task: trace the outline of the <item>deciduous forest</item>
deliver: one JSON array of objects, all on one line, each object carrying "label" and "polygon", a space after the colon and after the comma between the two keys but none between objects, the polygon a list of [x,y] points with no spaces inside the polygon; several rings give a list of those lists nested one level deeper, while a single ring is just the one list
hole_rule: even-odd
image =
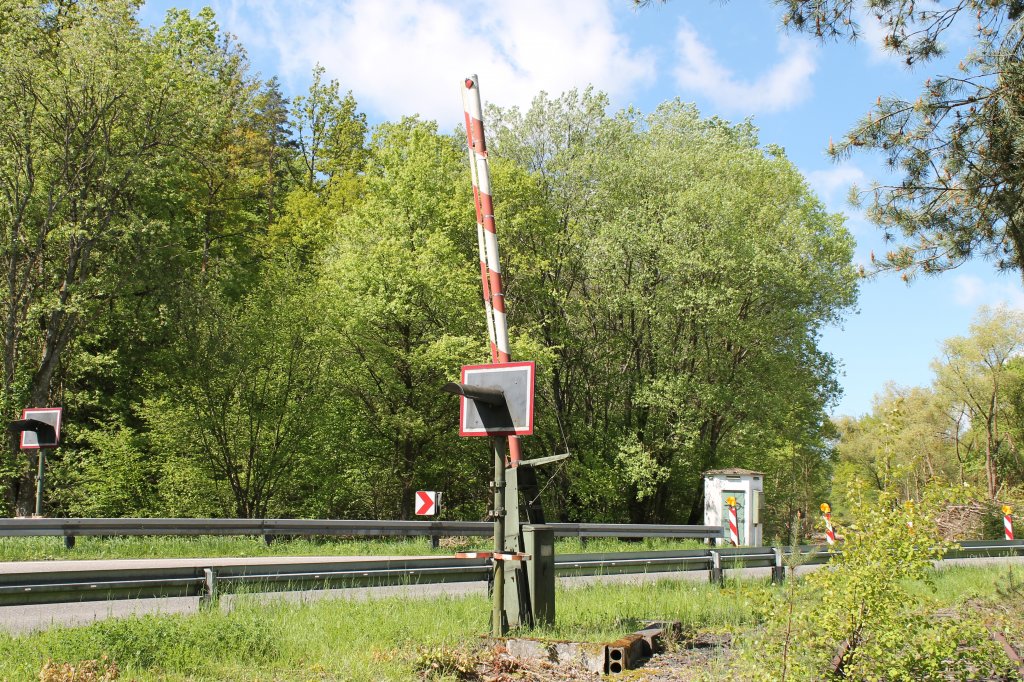
[{"label": "deciduous forest", "polygon": [[[159,28],[140,27],[132,0],[56,2],[21,0],[0,8],[0,306],[3,415],[14,420],[27,405],[64,407],[65,439],[50,461],[45,503],[48,515],[363,518],[410,518],[415,489],[444,491],[444,519],[480,519],[485,513],[491,461],[481,440],[458,438],[456,404],[438,390],[467,363],[488,362],[469,167],[457,96],[448,122],[412,117],[370,125],[352,93],[317,67],[307,92],[286,96],[276,78],[253,72],[243,46],[221,31],[212,12],[171,11]],[[536,434],[523,442],[526,458],[569,451],[574,455],[542,481],[549,516],[577,521],[702,523],[702,471],[728,465],[765,472],[769,528],[781,533],[797,509],[812,509],[830,493],[832,475],[867,478],[882,489],[898,483],[910,497],[929,479],[968,484],[992,497],[1021,480],[1022,320],[1007,311],[984,312],[970,338],[949,340],[932,389],[892,389],[869,417],[832,423],[827,412],[838,392],[836,361],[819,347],[821,329],[854,311],[857,289],[852,240],[840,215],[828,213],[782,150],[760,140],[754,125],[703,117],[692,105],[669,100],[652,112],[612,109],[605,94],[589,90],[537,95],[530,107],[485,111],[514,357],[538,364]],[[35,491],[33,458],[11,436],[0,457],[3,514],[27,514]],[[995,326],[1012,325],[1015,346],[993,348],[1006,338]]]}]

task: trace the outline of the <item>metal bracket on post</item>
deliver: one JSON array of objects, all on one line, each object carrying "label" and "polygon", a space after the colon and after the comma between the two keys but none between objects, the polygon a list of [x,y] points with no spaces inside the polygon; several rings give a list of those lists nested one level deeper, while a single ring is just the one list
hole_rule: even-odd
[{"label": "metal bracket on post", "polygon": [[724,574],[722,569],[720,552],[715,551],[710,551],[711,559],[710,582],[722,586],[724,583]]}]

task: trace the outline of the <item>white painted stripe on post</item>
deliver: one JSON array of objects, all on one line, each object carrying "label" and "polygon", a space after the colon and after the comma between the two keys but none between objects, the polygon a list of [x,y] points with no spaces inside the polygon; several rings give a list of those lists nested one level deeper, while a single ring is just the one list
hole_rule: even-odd
[{"label": "white painted stripe on post", "polygon": [[505,313],[492,308],[495,328],[495,336],[499,352],[508,355],[510,354],[509,347],[507,326],[507,322]]},{"label": "white painted stripe on post", "polygon": [[495,353],[497,349],[496,333],[493,315],[493,309],[489,301],[485,301],[485,310],[487,317],[487,324],[490,344],[492,352],[492,362],[497,360]]},{"label": "white painted stripe on post", "polygon": [[531,559],[531,555],[527,553],[494,553],[493,559],[499,561],[522,561]]},{"label": "white painted stripe on post", "polygon": [[488,197],[492,196],[490,181],[489,164],[486,156],[477,153],[475,155],[476,164],[477,184],[482,194],[486,194]]},{"label": "white painted stripe on post", "polygon": [[[476,160],[477,156],[472,147],[469,138],[467,137],[468,152],[472,183],[474,190],[477,190],[479,186],[479,173]],[[476,201],[480,198],[475,197]]]},{"label": "white painted stripe on post", "polygon": [[491,301],[491,296],[485,242],[481,201],[481,196],[478,185],[478,170],[476,161],[477,156],[473,148],[473,122],[469,114],[468,92],[464,81],[461,90],[464,112],[467,140],[467,148],[471,173],[473,197],[477,224],[478,254],[481,272],[482,296],[484,304],[492,361],[496,362],[498,358],[494,324]]},{"label": "white painted stripe on post", "polygon": [[472,80],[475,87],[471,89],[465,88],[465,81],[463,84],[463,91],[468,93],[466,100],[468,104],[468,109],[470,116],[478,120],[482,120],[482,105],[479,95],[478,76],[475,74],[467,78]]},{"label": "white painted stripe on post", "polygon": [[834,530],[830,520],[830,514],[826,513],[825,516],[826,538],[828,544],[831,545],[835,544],[836,540],[835,539]]},{"label": "white painted stripe on post", "polygon": [[485,239],[485,231],[481,223],[477,223],[478,250],[480,263],[486,266],[487,262]]},{"label": "white painted stripe on post", "polygon": [[497,238],[497,233],[484,230],[484,240],[486,256],[486,263],[489,270],[494,273],[501,273],[499,253]]}]

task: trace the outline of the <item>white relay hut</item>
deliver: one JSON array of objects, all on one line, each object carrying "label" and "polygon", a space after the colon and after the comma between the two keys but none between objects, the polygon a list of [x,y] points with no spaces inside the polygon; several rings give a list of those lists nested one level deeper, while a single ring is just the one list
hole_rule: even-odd
[{"label": "white relay hut", "polygon": [[761,546],[763,531],[761,512],[763,508],[763,473],[739,468],[706,471],[704,475],[704,525],[721,525],[725,530],[725,537],[717,540],[717,544],[729,544],[729,530],[728,507],[725,501],[730,496],[736,497],[739,544],[749,546]]}]

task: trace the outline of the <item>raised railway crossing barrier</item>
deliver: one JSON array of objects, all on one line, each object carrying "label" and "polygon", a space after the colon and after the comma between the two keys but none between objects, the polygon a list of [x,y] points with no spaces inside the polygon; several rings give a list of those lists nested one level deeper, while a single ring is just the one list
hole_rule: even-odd
[{"label": "raised railway crossing barrier", "polygon": [[[20,569],[10,563],[0,574],[0,606],[152,597],[197,596],[210,599],[222,592],[241,591],[271,592],[288,590],[428,583],[485,581],[491,573],[490,560],[447,557],[407,557],[371,559],[363,557],[333,561],[270,558],[248,561],[244,564],[197,559],[190,565],[170,567],[139,567],[135,565],[103,569],[62,568],[60,561],[41,569],[38,564]],[[792,547],[725,547],[717,549],[572,554],[558,555],[555,559],[556,575],[563,576],[690,571],[707,571],[712,581],[720,581],[724,569],[773,567],[773,578],[782,579],[786,559],[795,553]],[[963,542],[945,556],[949,559],[1024,555],[1024,540]],[[825,564],[835,552],[823,546],[803,546],[796,548],[801,564]]]},{"label": "raised railway crossing barrier", "polygon": [[[213,535],[234,536],[355,536],[373,537],[396,536],[421,536],[442,537],[465,536],[489,537],[493,535],[493,524],[489,522],[447,521],[317,520],[291,519],[209,519],[167,518],[20,518],[16,519],[0,519],[0,537],[57,536],[72,538],[79,536]],[[550,523],[557,537],[593,538],[597,537],[701,539],[723,537],[723,529],[717,526],[695,525],[557,523]]]}]

